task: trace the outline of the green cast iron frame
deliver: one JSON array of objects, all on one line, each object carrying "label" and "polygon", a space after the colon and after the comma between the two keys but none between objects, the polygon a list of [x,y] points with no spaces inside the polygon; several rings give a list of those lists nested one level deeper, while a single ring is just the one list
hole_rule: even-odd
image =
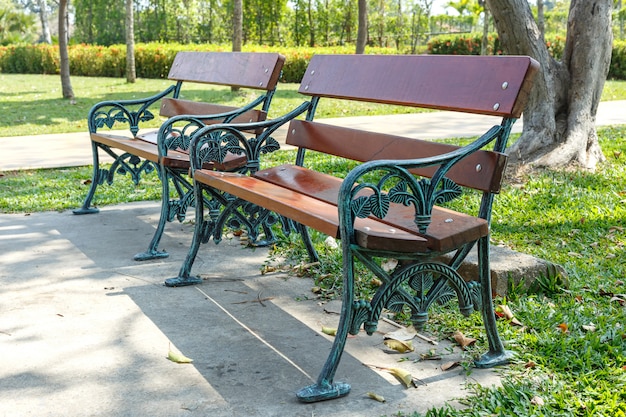
[{"label": "green cast iron frame", "polygon": [[[457,163],[473,153],[490,145],[494,151],[504,153],[515,118],[503,118],[501,125],[495,126],[471,144],[444,155],[412,160],[386,160],[366,162],[353,169],[342,183],[338,202],[343,258],[343,301],[339,327],[330,353],[316,383],[300,390],[296,395],[302,402],[312,402],[336,398],[349,394],[350,384],[333,381],[344,349],[348,333],[357,334],[362,325],[368,334],[374,333],[383,308],[398,312],[405,304],[411,309],[414,325],[420,330],[428,319],[428,308],[435,303],[445,303],[456,297],[462,314],[467,315],[476,310],[482,313],[490,350],[474,363],[479,367],[491,367],[507,363],[513,355],[505,348],[497,332],[492,298],[489,260],[489,235],[455,249],[447,264],[442,259],[443,252],[408,253],[370,250],[361,247],[355,242],[354,224],[355,218],[371,216],[385,218],[390,202],[415,207],[415,222],[421,232],[427,232],[432,206],[458,198],[462,188],[446,177],[447,172]],[[191,275],[192,266],[201,244],[212,239],[219,244],[225,226],[247,229],[251,240],[255,241],[263,231],[267,239],[273,239],[272,226],[280,223],[286,233],[293,231],[300,233],[312,260],[319,260],[306,227],[241,199],[196,181],[195,185],[196,215],[195,232],[190,249],[177,277],[165,279],[166,286],[182,286],[199,284],[203,279]],[[279,126],[267,123],[207,126],[194,132],[190,147],[192,171],[200,168],[204,162],[219,159],[227,152],[246,155],[250,160],[249,173],[258,171],[259,145]],[[371,300],[354,300],[354,262],[356,258],[384,282]],[[479,281],[466,282],[456,271],[475,245],[478,251]],[[490,223],[494,194],[484,191],[477,216]],[[408,169],[429,166],[440,166],[432,178],[416,178]],[[377,260],[396,257],[400,262],[394,271],[386,272]],[[305,104],[276,123],[281,125],[308,109]],[[247,139],[243,131],[257,128],[267,129],[257,138]],[[305,119],[312,120],[320,97],[313,97]],[[306,150],[299,149],[295,164],[303,166]],[[383,172],[378,182],[369,182],[372,172]],[[367,198],[356,194],[367,188],[371,193]]]}]

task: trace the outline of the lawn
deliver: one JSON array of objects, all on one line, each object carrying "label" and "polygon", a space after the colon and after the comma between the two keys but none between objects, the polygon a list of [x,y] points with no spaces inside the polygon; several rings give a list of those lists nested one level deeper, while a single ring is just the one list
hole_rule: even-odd
[{"label": "lawn", "polygon": [[[523,326],[513,326],[504,320],[499,322],[499,329],[508,347],[517,353],[517,359],[507,368],[500,388],[471,387],[475,394],[466,399],[467,409],[457,411],[446,407],[429,411],[428,416],[626,416],[626,171],[626,125],[599,128],[600,143],[607,158],[595,172],[564,170],[536,170],[519,184],[507,185],[494,204],[492,241],[518,251],[547,259],[563,266],[568,274],[568,287],[558,276],[541,278],[533,288],[511,287],[507,298],[496,300],[498,304],[507,304]],[[0,74],[0,92],[3,96],[0,114],[0,136],[85,130],[85,115],[91,103],[123,93],[130,98],[142,91],[156,92],[167,83],[159,80],[141,80],[134,86],[112,79],[72,78],[77,98],[75,105],[57,98],[59,90],[48,92],[49,86],[59,81],[53,76],[16,76]],[[27,212],[43,210],[64,210],[80,206],[87,189],[84,181],[92,176],[89,167],[4,173],[0,180],[0,212]],[[433,312],[426,331],[444,338],[456,330],[478,339],[477,346],[467,351],[468,358],[486,348],[480,318],[476,314],[465,320],[458,313],[439,308]],[[99,206],[132,200],[157,199],[160,191],[155,176],[138,186],[127,182],[101,186],[97,197]],[[327,277],[338,276],[336,254],[322,249],[323,263],[311,272],[318,286],[335,286]],[[273,107],[278,113],[300,103],[293,85],[282,86]],[[298,240],[285,239],[285,244],[277,250],[296,264],[301,261],[303,250]],[[626,83],[608,82],[603,95],[604,100],[626,99]],[[350,107],[350,114],[382,114],[391,108]],[[269,156],[264,162],[270,164],[294,155],[286,150]],[[339,116],[343,108],[326,109],[325,117]],[[415,413],[404,411],[395,415],[418,417]],[[316,245],[322,246],[323,236],[316,235]],[[328,159],[316,161],[322,170]],[[231,96],[230,90],[219,92]]]}]

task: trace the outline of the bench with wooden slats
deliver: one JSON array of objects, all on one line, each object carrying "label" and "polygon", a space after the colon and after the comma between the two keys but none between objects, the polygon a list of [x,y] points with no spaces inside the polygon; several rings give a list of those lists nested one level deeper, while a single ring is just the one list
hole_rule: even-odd
[{"label": "bench with wooden slats", "polygon": [[[205,169],[203,151],[208,146],[236,149],[232,141],[233,132],[249,129],[254,125],[219,125],[202,128],[192,138],[191,151],[192,171],[197,194],[223,207],[219,215],[213,209],[207,217],[202,200],[198,205],[193,243],[177,277],[165,280],[167,286],[198,285],[203,281],[190,273],[201,242],[221,239],[223,226],[246,227],[252,240],[270,229],[269,225],[281,224],[287,232],[295,230],[300,233],[312,259],[318,259],[307,231],[312,228],[341,240],[343,253],[343,306],[338,330],[330,353],[316,383],[299,391],[297,397],[305,403],[344,396],[351,390],[348,384],[333,381],[349,333],[357,334],[362,327],[371,335],[383,310],[401,311],[408,306],[414,325],[421,329],[427,319],[429,306],[435,302],[444,303],[456,296],[461,313],[468,314],[475,309],[482,312],[490,350],[475,362],[477,366],[488,367],[506,363],[512,354],[505,350],[497,332],[493,308],[489,264],[489,240],[491,212],[495,194],[500,192],[507,158],[505,150],[511,127],[524,108],[538,64],[530,57],[416,56],[316,56],[312,58],[298,92],[311,98],[311,109],[305,120],[292,120],[288,126],[287,143],[299,148],[295,163],[276,166],[246,175]],[[458,146],[328,125],[313,120],[318,101],[334,98],[454,111],[494,116],[494,123],[485,126],[485,133],[468,145]],[[311,151],[359,162],[344,179],[307,167],[307,155]],[[357,260],[372,271],[383,283],[372,299],[355,301],[353,264]],[[473,246],[478,248],[480,276],[477,281],[466,282],[456,271]],[[388,273],[382,265],[386,258],[399,259],[398,266]],[[477,203],[467,204],[458,199],[465,192],[477,197]],[[243,150],[246,135],[236,134]]]},{"label": "bench with wooden slats", "polygon": [[[203,126],[225,122],[234,123],[261,122],[265,120],[284,62],[284,57],[278,53],[178,52],[167,77],[176,83],[158,94],[145,99],[108,101],[96,104],[90,111],[88,117],[94,168],[90,187],[81,209],[74,210],[74,214],[86,214],[99,212],[92,204],[98,186],[106,182],[111,184],[116,174],[129,174],[136,185],[143,174],[159,170],[162,186],[162,208],[159,223],[147,250],[134,256],[136,260],[144,260],[167,257],[168,253],[157,249],[166,223],[176,218],[181,221],[185,218],[186,212],[193,199],[193,186],[187,178],[190,167],[188,146],[191,134]],[[260,92],[257,98],[243,106],[239,107],[182,99],[183,87],[189,91],[200,84],[227,86]],[[248,160],[244,155],[229,153],[219,161],[208,161],[203,165],[205,169],[246,172]],[[149,108],[160,101],[159,117],[167,119],[158,130],[140,130],[142,123],[155,118]],[[100,152],[104,152],[115,159],[109,169],[101,167]],[[110,130],[125,124],[128,131]],[[176,198],[170,197],[170,189],[175,190]]]}]

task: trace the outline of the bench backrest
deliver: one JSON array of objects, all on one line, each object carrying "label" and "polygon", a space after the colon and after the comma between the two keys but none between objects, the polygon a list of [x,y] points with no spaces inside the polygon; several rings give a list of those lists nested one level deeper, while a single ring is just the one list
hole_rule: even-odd
[{"label": "bench backrest", "polygon": [[[538,69],[538,63],[529,57],[509,56],[476,57],[472,56],[404,55],[400,56],[378,55],[314,55],[311,60],[299,89],[300,93],[318,98],[322,97],[353,100],[499,116],[505,118],[519,118],[527,100],[533,75]],[[314,150],[362,162],[377,159],[411,159],[432,156],[451,151],[459,147],[439,143],[338,127],[309,121],[293,120],[290,125],[286,139],[288,144],[302,148]],[[448,173],[448,177],[461,185],[485,191],[499,192],[506,156],[498,152],[480,151],[458,164]],[[412,171],[421,176],[432,176],[436,167]]]},{"label": "bench backrest", "polygon": [[[177,53],[167,78],[180,83],[185,82],[198,83],[263,90],[269,95],[275,90],[285,61],[285,57],[277,53],[217,52],[192,52],[187,51]],[[161,103],[160,116],[169,117],[181,114],[215,114],[233,110],[237,107],[227,106],[179,99],[176,94],[175,98],[164,98]],[[231,121],[243,123],[254,121],[261,121],[265,119],[267,108],[248,111]]]}]

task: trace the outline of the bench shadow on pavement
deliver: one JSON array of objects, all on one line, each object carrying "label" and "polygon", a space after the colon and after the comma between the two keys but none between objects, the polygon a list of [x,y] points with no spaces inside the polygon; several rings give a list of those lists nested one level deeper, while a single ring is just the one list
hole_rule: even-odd
[{"label": "bench shadow on pavement", "polygon": [[[311,298],[311,281],[277,274],[260,275],[260,268],[267,253],[265,249],[244,249],[235,241],[204,245],[193,269],[207,279],[196,287],[167,288],[162,285],[163,279],[177,274],[192,236],[191,224],[170,226],[162,242],[171,256],[164,260],[137,263],[130,258],[153,232],[159,212],[158,203],[137,203],[103,208],[100,214],[74,217],[71,213],[37,213],[30,216],[4,215],[0,218],[0,269],[4,289],[0,290],[0,305],[10,306],[0,319],[0,342],[10,340],[5,357],[23,357],[29,360],[8,362],[0,371],[0,414],[43,411],[41,415],[63,415],[66,410],[83,410],[94,415],[143,415],[160,416],[189,415],[231,416],[236,415],[276,416],[375,416],[420,412],[467,394],[463,387],[468,380],[463,371],[440,372],[440,363],[426,364],[409,361],[398,364],[399,356],[382,353],[382,334],[360,335],[349,340],[336,379],[352,383],[352,394],[342,399],[307,405],[297,402],[295,392],[315,379],[332,345],[332,338],[319,333],[320,325],[335,326],[339,316],[325,313],[330,308]],[[377,372],[364,365],[413,367],[412,373],[428,385],[405,389],[384,372]],[[169,348],[193,359],[193,364],[177,364],[166,359]],[[486,377],[487,384],[494,382],[493,372],[473,370],[470,381]],[[430,344],[417,342],[411,360],[433,348]],[[382,404],[365,396],[371,390],[388,400]],[[437,350],[445,351],[442,343]]]}]

